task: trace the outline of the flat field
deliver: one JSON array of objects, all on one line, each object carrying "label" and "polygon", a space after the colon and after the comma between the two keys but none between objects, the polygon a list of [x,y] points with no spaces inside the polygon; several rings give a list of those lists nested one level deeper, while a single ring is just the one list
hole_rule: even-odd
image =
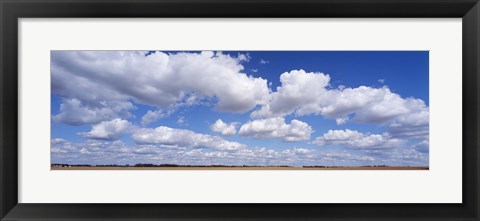
[{"label": "flat field", "polygon": [[326,168],[320,167],[267,167],[82,167],[51,167],[51,170],[429,170],[429,166],[417,167],[403,167],[399,166],[385,167],[330,167]]}]

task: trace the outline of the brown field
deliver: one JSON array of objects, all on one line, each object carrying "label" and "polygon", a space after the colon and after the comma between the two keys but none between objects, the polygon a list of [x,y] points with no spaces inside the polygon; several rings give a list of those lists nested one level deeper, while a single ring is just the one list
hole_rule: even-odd
[{"label": "brown field", "polygon": [[394,166],[390,167],[334,167],[330,168],[312,167],[308,168],[298,167],[51,167],[51,170],[429,170],[429,166],[417,167],[409,167]]}]

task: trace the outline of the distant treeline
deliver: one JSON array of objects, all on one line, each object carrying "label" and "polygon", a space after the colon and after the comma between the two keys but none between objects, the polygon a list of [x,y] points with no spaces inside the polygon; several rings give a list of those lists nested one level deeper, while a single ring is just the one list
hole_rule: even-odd
[{"label": "distant treeline", "polygon": [[[383,165],[365,165],[361,166],[303,166],[303,168],[332,168],[349,167],[389,167],[391,166]],[[408,167],[407,165],[406,167]]]},{"label": "distant treeline", "polygon": [[[136,164],[132,165],[128,164],[124,165],[111,164],[101,165],[79,164],[51,164],[52,167],[292,167],[294,166],[282,165],[271,165],[267,166],[255,165],[189,165],[169,164]],[[350,166],[328,166],[317,165],[313,166],[303,166],[303,168],[333,168],[348,167],[352,167]],[[366,165],[364,166],[359,166],[362,167],[390,167],[386,165]]]},{"label": "distant treeline", "polygon": [[[51,164],[52,167],[267,167],[267,166],[251,165],[189,165],[169,164],[136,164],[132,165],[128,164],[124,165],[111,164],[101,165],[78,164]],[[280,165],[276,166],[268,166],[269,167],[289,167],[291,166],[283,165]]]},{"label": "distant treeline", "polygon": [[[132,166],[135,167],[261,167],[263,166],[253,165],[212,165],[187,165],[169,164],[158,164],[160,165],[152,164],[136,164]],[[291,166],[283,165],[280,165],[276,166],[272,166],[275,167],[289,167]],[[271,165],[270,167],[272,167]]]}]

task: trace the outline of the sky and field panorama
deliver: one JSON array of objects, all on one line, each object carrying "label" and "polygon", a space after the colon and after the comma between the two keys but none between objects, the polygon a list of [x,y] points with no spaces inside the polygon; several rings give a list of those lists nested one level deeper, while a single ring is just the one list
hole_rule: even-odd
[{"label": "sky and field panorama", "polygon": [[51,51],[51,164],[122,165],[147,164],[208,165],[250,165],[267,166],[284,165],[293,167],[312,166],[351,166],[374,165],[403,166],[429,166],[429,51]]}]

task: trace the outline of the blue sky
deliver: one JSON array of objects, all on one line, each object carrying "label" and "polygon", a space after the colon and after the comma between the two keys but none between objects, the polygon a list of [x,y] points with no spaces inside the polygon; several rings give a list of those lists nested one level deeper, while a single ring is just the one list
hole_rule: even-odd
[{"label": "blue sky", "polygon": [[403,165],[428,165],[429,83],[429,51],[225,51],[221,52],[175,51],[52,51],[52,90],[51,103],[52,163],[124,164],[147,163],[209,164],[213,163],[233,165],[247,164],[258,165],[270,164],[299,166],[306,165],[335,165],[344,166],[372,164]]}]

